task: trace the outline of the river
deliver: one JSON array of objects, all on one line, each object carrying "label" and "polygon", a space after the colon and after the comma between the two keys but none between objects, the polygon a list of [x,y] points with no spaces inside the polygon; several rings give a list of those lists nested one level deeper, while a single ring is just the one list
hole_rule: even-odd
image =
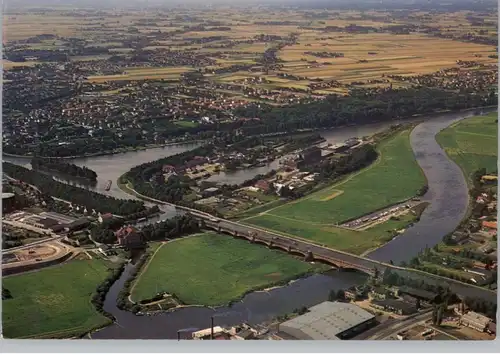
[{"label": "river", "polygon": [[[80,166],[85,166],[95,171],[98,176],[97,185],[92,187],[81,185],[76,182],[64,181],[73,184],[91,189],[103,194],[118,198],[127,199],[133,198],[118,188],[116,181],[123,174],[135,166],[148,162],[184,152],[195,148],[198,144],[180,144],[178,145],[171,145],[160,148],[155,148],[144,150],[121,153],[105,156],[99,156],[75,159],[71,162]],[[379,123],[358,126],[346,127],[342,127],[335,129],[331,129],[319,132],[326,140],[327,142],[332,144],[341,143],[350,138],[371,135],[389,128],[393,124],[402,122],[400,121],[388,121]],[[220,172],[210,177],[209,181],[224,183],[239,184],[254,177],[258,174],[264,174],[278,167],[278,159],[263,167],[254,167],[249,169],[239,170],[232,172]],[[3,160],[16,164],[31,168],[30,158],[24,158],[4,156]],[[112,180],[112,185],[110,191],[105,191],[106,182]],[[60,180],[62,179],[61,175],[51,174],[56,178]],[[405,120],[405,122],[414,122],[419,119],[415,118],[410,120]]]},{"label": "river", "polygon": [[[469,200],[469,194],[466,180],[459,166],[449,159],[444,151],[437,142],[435,137],[441,130],[466,117],[474,116],[474,112],[451,114],[442,115],[431,120],[427,120],[418,125],[411,133],[410,140],[417,161],[427,178],[429,190],[421,200],[431,202],[422,215],[419,222],[388,243],[366,255],[367,258],[385,262],[392,260],[396,265],[403,261],[408,261],[427,246],[431,247],[440,242],[445,235],[455,230],[465,216],[468,208]],[[485,113],[497,110],[495,109],[483,111]]]},{"label": "river", "polygon": [[[116,323],[92,334],[92,338],[101,339],[153,339],[176,338],[178,329],[189,328],[206,328],[210,326],[210,317],[216,313],[215,324],[235,324],[243,322],[258,323],[268,320],[275,316],[290,312],[299,307],[313,305],[325,300],[330,290],[344,289],[364,282],[366,276],[356,273],[333,271],[323,275],[315,275],[299,280],[284,287],[273,289],[267,292],[252,292],[231,307],[223,307],[216,310],[204,307],[190,307],[154,316],[136,316],[131,313],[116,308],[116,298],[133,266],[128,265],[121,278],[111,288],[105,300],[105,310],[116,316]],[[411,132],[411,144],[417,160],[428,180],[429,190],[422,199],[431,203],[422,215],[420,221],[397,238],[367,255],[366,257],[386,262],[392,260],[396,263],[407,261],[427,245],[432,246],[441,240],[444,235],[454,230],[466,213],[468,204],[468,189],[462,172],[446,155],[435,140],[435,136],[440,130],[465,117],[472,116],[474,112],[437,115],[429,119],[417,118],[409,121],[424,121]],[[191,149],[196,145],[190,144],[133,152],[74,160],[76,164],[89,167],[98,173],[97,191],[118,198],[132,198],[115,186],[118,177],[134,166]],[[339,143],[355,136],[360,137],[382,131],[397,121],[380,123],[356,127],[347,127],[321,132],[322,136],[330,143]],[[222,173],[212,177],[212,181],[239,183],[272,169],[273,165],[228,173]],[[29,159],[3,157],[7,161],[29,167]],[[176,212],[162,207],[165,213],[154,220],[163,219]],[[104,186],[107,180],[113,180],[113,185],[110,191],[104,191]]]},{"label": "river", "polygon": [[[119,280],[112,286],[105,299],[104,309],[114,315],[116,320],[115,324],[91,334],[92,339],[177,339],[177,330],[189,328],[201,329],[210,328],[211,316],[214,316],[214,325],[233,325],[248,322],[253,325],[268,321],[276,316],[285,314],[303,306],[310,307],[327,299],[330,290],[346,289],[351,286],[365,283],[366,276],[355,272],[331,271],[324,274],[319,274],[295,281],[286,286],[265,291],[252,292],[231,307],[221,307],[213,309],[206,307],[189,307],[178,309],[172,312],[161,313],[153,316],[136,316],[131,312],[119,310],[116,306],[116,298],[133,267],[132,265],[128,265]],[[190,333],[186,333],[181,337],[186,338]]]}]

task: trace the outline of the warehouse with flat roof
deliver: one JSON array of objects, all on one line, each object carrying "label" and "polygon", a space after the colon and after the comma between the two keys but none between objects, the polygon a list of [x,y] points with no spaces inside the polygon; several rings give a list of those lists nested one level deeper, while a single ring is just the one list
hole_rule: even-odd
[{"label": "warehouse with flat roof", "polygon": [[312,340],[342,340],[351,338],[375,325],[376,321],[374,315],[353,304],[338,302],[324,302],[310,308],[309,312],[280,324],[279,331],[277,335],[283,339]]}]

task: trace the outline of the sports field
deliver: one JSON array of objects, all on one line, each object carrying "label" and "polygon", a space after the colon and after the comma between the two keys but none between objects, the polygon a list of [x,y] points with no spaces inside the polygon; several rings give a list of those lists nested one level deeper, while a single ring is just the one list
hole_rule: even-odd
[{"label": "sports field", "polygon": [[436,137],[438,143],[444,148],[446,152],[463,170],[468,180],[474,172],[482,168],[486,168],[487,172],[497,171],[498,149],[498,124],[496,121],[499,115],[495,112],[484,116],[479,116],[468,118],[458,122],[442,131]]},{"label": "sports field", "polygon": [[215,233],[207,233],[176,240],[165,244],[158,249],[133,286],[131,294],[134,301],[151,298],[159,292],[174,293],[184,304],[215,306],[225,304],[242,296],[248,291],[261,289],[274,284],[295,278],[310,271],[324,270],[326,266],[308,264],[284,253],[227,236],[219,235]]},{"label": "sports field", "polygon": [[108,268],[103,261],[94,259],[73,261],[63,265],[40,270],[40,271],[2,278],[2,285],[10,291],[13,298],[2,301],[2,317],[3,333],[6,338],[66,338],[82,334],[90,330],[107,324],[111,321],[96,311],[90,299],[97,287],[108,275]]}]

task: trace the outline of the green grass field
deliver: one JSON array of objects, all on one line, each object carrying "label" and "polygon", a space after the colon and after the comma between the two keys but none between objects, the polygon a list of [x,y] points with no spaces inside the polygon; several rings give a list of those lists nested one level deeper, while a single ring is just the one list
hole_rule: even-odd
[{"label": "green grass field", "polygon": [[358,231],[325,225],[316,225],[302,221],[287,219],[286,220],[278,216],[267,214],[245,220],[244,223],[250,223],[257,226],[283,234],[299,237],[340,250],[359,255],[367,251],[380,246],[389,241],[393,238],[392,231],[402,229],[416,218],[410,214],[404,216],[398,221],[392,220],[376,225],[371,228],[362,231]]},{"label": "green grass field", "polygon": [[326,266],[318,264],[312,265],[296,259],[282,252],[234,238],[213,233],[193,236],[167,243],[158,249],[151,261],[141,273],[132,289],[132,299],[136,301],[153,297],[158,292],[174,293],[184,304],[215,306],[225,304],[242,296],[249,291],[263,288],[314,271],[326,270]]},{"label": "green grass field", "polygon": [[90,260],[72,261],[63,265],[40,270],[40,271],[2,278],[2,285],[11,291],[13,298],[2,301],[2,317],[3,333],[6,338],[65,338],[80,335],[94,328],[108,324],[110,320],[97,312],[91,302],[91,297],[97,287],[108,275],[108,268],[104,262],[96,259]]},{"label": "green grass field", "polygon": [[445,150],[449,157],[455,161],[462,169],[469,180],[473,173],[479,169],[484,168],[489,172],[497,171],[498,149],[498,127],[496,121],[499,115],[495,112],[487,115],[468,118],[458,122],[440,132],[436,137],[437,141]]}]

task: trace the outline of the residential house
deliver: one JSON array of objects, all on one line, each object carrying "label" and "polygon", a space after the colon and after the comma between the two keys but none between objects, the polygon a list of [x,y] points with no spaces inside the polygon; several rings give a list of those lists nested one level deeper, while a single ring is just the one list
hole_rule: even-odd
[{"label": "residential house", "polygon": [[266,193],[271,189],[271,185],[268,181],[264,180],[259,180],[253,185],[256,187],[265,193]]},{"label": "residential house", "polygon": [[409,287],[403,286],[399,288],[398,288],[396,292],[396,296],[399,296],[408,295],[420,300],[423,301],[430,303],[431,302],[436,298],[437,294],[435,293],[424,290],[411,288]]},{"label": "residential house", "polygon": [[381,309],[395,313],[401,315],[407,315],[411,314],[416,313],[417,309],[416,309],[415,305],[409,304],[405,302],[398,300],[389,299],[385,300],[378,300],[376,299],[371,301],[370,305],[377,309]]},{"label": "residential house", "polygon": [[374,299],[381,300],[385,300],[386,298],[387,290],[383,287],[378,287],[374,289],[369,293],[369,296]]},{"label": "residential house", "polygon": [[363,287],[358,286],[354,286],[349,288],[344,291],[344,296],[346,299],[355,301],[361,299],[365,298],[366,294],[366,289]]},{"label": "residential house", "polygon": [[99,223],[103,223],[104,221],[109,220],[113,218],[113,215],[110,213],[106,213],[98,216],[98,221]]},{"label": "residential house", "polygon": [[132,248],[141,247],[144,243],[143,235],[135,228],[132,226],[125,226],[118,230],[115,234],[117,238],[117,243],[121,246],[128,248]]},{"label": "residential house", "polygon": [[493,175],[485,175],[481,177],[481,182],[484,184],[496,184],[498,181],[498,177]]},{"label": "residential house", "polygon": [[497,326],[495,322],[490,322],[487,327],[486,332],[493,335],[496,335],[496,332]]},{"label": "residential house", "polygon": [[497,231],[497,221],[482,221],[482,229],[488,232],[492,233],[496,233]]},{"label": "residential house", "polygon": [[469,235],[465,233],[461,232],[456,232],[451,236],[451,239],[455,244],[460,245],[466,243],[468,239]]},{"label": "residential house", "polygon": [[66,225],[65,230],[68,231],[75,231],[80,230],[89,226],[91,222],[90,221],[88,218],[80,218]]},{"label": "residential house", "polygon": [[219,188],[214,187],[211,187],[206,189],[202,192],[203,199],[204,198],[210,197],[215,195],[219,192]]}]

